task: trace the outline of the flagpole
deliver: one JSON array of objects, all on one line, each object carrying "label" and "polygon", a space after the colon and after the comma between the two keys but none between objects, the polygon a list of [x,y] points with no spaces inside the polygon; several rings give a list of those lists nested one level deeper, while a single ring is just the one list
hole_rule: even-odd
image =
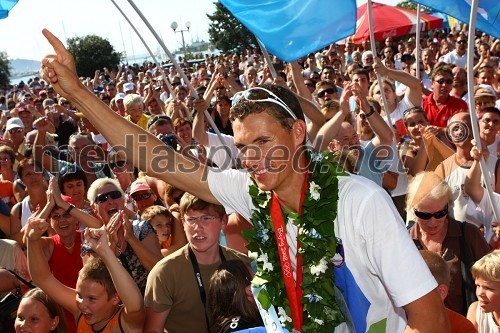
[{"label": "flagpole", "polygon": [[[476,147],[480,152],[482,149],[482,145],[480,137],[477,114],[475,109],[474,86],[474,78],[472,69],[473,67],[474,56],[475,30],[478,4],[480,0],[472,0],[469,24],[467,60],[467,82],[469,101],[469,110],[471,121],[471,125],[474,139],[476,142]],[[486,165],[485,158],[480,158],[480,166],[486,187],[486,192],[494,214],[496,221],[499,221],[500,214],[499,213],[499,207],[493,204],[493,191],[491,185],[491,178]],[[486,227],[486,232],[485,237],[489,237],[491,230],[491,224]]]},{"label": "flagpole", "polygon": [[421,27],[420,29],[421,15],[421,6],[419,3],[417,6],[417,16],[416,37],[416,76],[419,81],[421,81],[420,76],[420,69],[421,71],[420,64],[420,33]]},{"label": "flagpole", "polygon": [[[162,40],[146,18],[135,4],[133,0],[127,0],[141,18],[146,25],[154,36],[177,70],[180,74],[184,82],[188,87],[195,99],[200,99],[200,97],[192,85],[184,72],[172,54],[168,49]],[[230,158],[233,159],[229,147],[226,142],[219,130],[208,111],[209,110],[205,110],[204,113],[207,120],[212,128],[216,133],[219,139],[225,148],[226,151]]]},{"label": "flagpole", "polygon": [[258,38],[256,37],[259,47],[260,47],[266,61],[268,67],[270,71],[271,75],[273,79],[276,79],[277,75],[277,73],[273,65],[272,64],[269,54],[264,46]]},{"label": "flagpole", "polygon": [[173,89],[170,83],[167,79],[164,72],[163,68],[161,67],[152,51],[148,46],[147,44],[139,32],[127,16],[121,9],[114,0],[111,0],[111,1],[126,20],[132,28],[139,38],[151,56],[157,67],[161,72],[162,76],[163,79],[169,91],[171,96],[175,96]]},{"label": "flagpole", "polygon": [[[371,0],[367,0],[367,5],[368,15],[369,21],[370,43],[373,54],[374,52],[374,57],[377,56],[376,51],[373,22],[372,13],[372,4]],[[388,124],[392,129],[392,123],[390,115],[390,111],[388,109],[388,105],[385,94],[384,93],[382,77],[377,72],[376,74],[378,83],[380,91],[381,96],[385,107],[385,111]]]}]

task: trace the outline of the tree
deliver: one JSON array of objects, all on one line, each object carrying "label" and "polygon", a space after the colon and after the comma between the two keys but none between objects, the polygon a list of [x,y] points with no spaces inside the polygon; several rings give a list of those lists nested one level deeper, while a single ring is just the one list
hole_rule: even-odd
[{"label": "tree", "polygon": [[[399,3],[395,6],[397,7],[409,9],[416,11],[417,9],[417,3],[410,1],[403,1]],[[434,11],[434,10],[428,7],[421,5],[421,12],[425,12],[428,13]]]},{"label": "tree", "polygon": [[116,52],[107,39],[94,35],[88,35],[84,37],[80,37],[68,38],[67,43],[69,52],[74,56],[77,72],[80,76],[87,77],[93,77],[96,70],[106,67],[110,69],[110,70],[116,68],[120,63],[122,57],[122,53]]},{"label": "tree", "polygon": [[219,2],[214,2],[216,9],[212,15],[207,14],[207,16],[210,20],[208,33],[209,31],[210,41],[215,47],[223,52],[232,52],[243,53],[245,49],[258,48],[257,40],[253,34],[245,27]]},{"label": "tree", "polygon": [[11,74],[10,69],[10,61],[6,52],[0,52],[0,88],[4,88],[8,86],[10,81]]}]

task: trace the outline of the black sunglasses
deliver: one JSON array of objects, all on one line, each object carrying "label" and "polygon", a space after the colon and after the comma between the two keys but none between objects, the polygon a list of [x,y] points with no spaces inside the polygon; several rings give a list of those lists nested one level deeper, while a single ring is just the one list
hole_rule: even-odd
[{"label": "black sunglasses", "polygon": [[461,44],[465,44],[468,42],[464,40],[458,40],[457,43]]},{"label": "black sunglasses", "polygon": [[423,220],[428,220],[432,218],[433,216],[435,219],[439,219],[442,218],[448,214],[448,205],[446,205],[443,210],[438,211],[433,213],[426,212],[422,212],[415,209],[414,208],[414,212],[415,216]]},{"label": "black sunglasses", "polygon": [[97,195],[95,199],[95,203],[102,203],[106,202],[109,198],[114,199],[118,199],[122,197],[122,193],[120,191],[116,190],[117,191],[113,191],[105,193],[104,193]]},{"label": "black sunglasses", "polygon": [[122,168],[126,166],[127,162],[128,161],[120,160],[118,161],[110,162],[109,165],[110,169],[118,168]]},{"label": "black sunglasses", "polygon": [[152,193],[150,192],[142,194],[136,194],[132,195],[132,199],[136,201],[139,201],[149,199],[152,195]]},{"label": "black sunglasses", "polygon": [[439,83],[437,84],[442,85],[444,83],[448,84],[452,84],[453,83],[453,79],[440,79],[434,82]]},{"label": "black sunglasses", "polygon": [[329,88],[324,90],[323,90],[319,92],[318,92],[317,96],[320,98],[322,98],[327,94],[334,94],[336,92],[334,88]]}]

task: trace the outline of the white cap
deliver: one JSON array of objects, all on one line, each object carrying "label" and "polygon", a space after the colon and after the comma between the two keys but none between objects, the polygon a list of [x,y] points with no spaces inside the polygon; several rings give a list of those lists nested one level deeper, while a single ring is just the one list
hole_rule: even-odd
[{"label": "white cap", "polygon": [[9,131],[16,128],[20,128],[24,129],[24,127],[23,123],[20,118],[15,117],[10,119],[9,119],[6,124],[6,130]]},{"label": "white cap", "polygon": [[115,96],[115,102],[119,100],[123,100],[124,99],[126,95],[123,93],[117,93]]},{"label": "white cap", "polygon": [[123,85],[123,87],[125,92],[129,91],[133,91],[135,87],[134,83],[128,82]]}]

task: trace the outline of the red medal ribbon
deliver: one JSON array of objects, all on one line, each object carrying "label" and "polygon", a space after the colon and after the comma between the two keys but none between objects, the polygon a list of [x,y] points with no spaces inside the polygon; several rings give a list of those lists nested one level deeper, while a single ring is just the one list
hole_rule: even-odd
[{"label": "red medal ribbon", "polygon": [[[295,282],[293,278],[293,271],[291,263],[291,259],[289,253],[289,247],[287,243],[285,224],[279,201],[273,193],[271,201],[270,211],[275,231],[276,240],[278,247],[278,252],[280,259],[282,273],[284,280],[287,297],[289,301],[294,329],[300,332],[303,322],[303,307],[301,301],[303,293],[301,286],[303,279],[302,255],[297,254],[297,265],[296,271],[297,281]],[[302,203],[306,196],[306,192],[308,183],[309,173],[306,174],[301,194],[299,210],[298,214],[301,215],[302,211]],[[300,248],[300,243],[297,238],[297,253]]]}]

